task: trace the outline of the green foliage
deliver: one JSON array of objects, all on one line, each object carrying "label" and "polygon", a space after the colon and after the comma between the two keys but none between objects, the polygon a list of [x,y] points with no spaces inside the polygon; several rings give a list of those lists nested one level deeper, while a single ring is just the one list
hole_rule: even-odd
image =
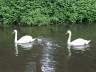
[{"label": "green foliage", "polygon": [[82,22],[86,21],[91,22],[96,21],[96,0],[0,0],[0,22],[1,22],[5,25],[11,25],[16,23],[16,24],[20,23],[18,24],[33,25],[39,25],[37,26],[44,25],[53,24],[57,22],[58,22],[62,23],[67,21],[70,22],[74,23],[77,22]]}]

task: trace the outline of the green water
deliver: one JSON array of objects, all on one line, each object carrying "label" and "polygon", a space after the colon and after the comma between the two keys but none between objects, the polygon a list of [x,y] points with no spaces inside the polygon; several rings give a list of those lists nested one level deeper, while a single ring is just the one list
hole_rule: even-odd
[{"label": "green water", "polygon": [[[94,24],[92,25],[85,25],[67,26],[56,26],[38,27],[24,27],[6,28],[0,28],[0,72],[96,72],[96,25]],[[77,39],[75,38],[81,37],[85,39],[91,40],[90,47],[89,47],[85,50],[84,51],[80,50],[71,49],[71,54],[69,57],[69,52],[67,46],[67,41],[68,35],[64,35],[69,28],[72,32],[72,40]],[[18,39],[23,36],[27,34],[33,36],[33,38],[37,38],[38,39],[31,44],[22,45],[18,45],[14,44],[14,34],[12,33],[14,29],[17,29],[18,31]]]}]

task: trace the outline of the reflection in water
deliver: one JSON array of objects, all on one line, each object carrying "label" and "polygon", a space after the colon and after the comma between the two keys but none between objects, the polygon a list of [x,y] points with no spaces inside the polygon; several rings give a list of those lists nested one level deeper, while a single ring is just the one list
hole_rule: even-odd
[{"label": "reflection in water", "polygon": [[17,57],[19,53],[18,50],[18,45],[19,45],[25,50],[30,50],[33,46],[34,43],[27,43],[19,44],[15,43],[15,50],[16,52],[15,53]]},{"label": "reflection in water", "polygon": [[[44,39],[40,38],[38,40],[37,45],[31,45],[35,47],[33,48],[34,47],[29,48],[31,50],[22,50],[27,48],[23,48],[25,45],[24,46],[18,45],[15,46],[16,52],[13,51],[14,45],[13,42],[12,34],[11,34],[13,29],[5,28],[4,30],[0,30],[0,72],[30,72],[35,71],[35,65],[36,67],[36,72],[96,72],[96,33],[93,32],[96,31],[96,24],[91,24],[93,25],[87,26],[88,25],[83,26],[80,24],[76,24],[80,26],[76,27],[74,26],[75,27],[69,26],[72,28],[70,28],[74,33],[73,37],[71,38],[74,39],[78,37],[81,37],[86,38],[92,40],[92,44],[89,49],[86,45],[84,48],[80,47],[81,48],[75,47],[69,47],[69,55],[70,56],[66,55],[68,52],[66,47],[66,43],[67,37],[64,37],[64,35],[65,31],[69,28],[64,28],[64,26],[57,26],[55,29],[55,26],[51,26],[53,30],[54,31],[50,31],[50,29],[43,26],[43,28],[41,27],[20,27],[21,33],[19,33],[19,36],[22,36],[26,34],[30,34],[34,37],[39,37],[43,36],[43,38]],[[55,44],[53,43],[53,39],[56,43],[61,46],[59,47],[54,47]],[[48,38],[52,39],[52,40],[51,40],[44,38],[44,37],[48,37]],[[88,49],[88,51],[82,51],[82,49],[84,50]],[[16,55],[13,54],[13,52],[16,54]],[[15,56],[18,55],[18,54],[19,53],[19,56]],[[18,50],[19,48],[19,51]]]},{"label": "reflection in water", "polygon": [[89,44],[85,45],[77,46],[72,46],[72,49],[84,51],[89,49],[90,45],[89,47]]},{"label": "reflection in water", "polygon": [[[41,65],[41,68],[42,72],[55,72],[55,63],[53,55],[54,51],[54,48],[52,42],[47,40],[48,39],[43,40],[45,39],[41,40],[41,42],[42,40],[44,44],[43,45],[42,57],[40,61]],[[40,41],[40,40],[39,39],[39,41]]]},{"label": "reflection in water", "polygon": [[40,37],[42,38],[37,38],[38,45],[39,44],[43,46],[50,47],[48,48],[53,47],[62,47],[60,46],[59,45],[54,43],[50,40],[46,39],[48,38]]},{"label": "reflection in water", "polygon": [[89,44],[86,45],[74,46],[69,45],[67,46],[69,54],[68,52],[68,56],[71,56],[72,52],[71,53],[71,49],[77,50],[84,51],[88,50],[90,46],[89,45]]},{"label": "reflection in water", "polygon": [[15,43],[15,54],[17,57],[19,53],[18,50],[17,43]]},{"label": "reflection in water", "polygon": [[23,72],[37,72],[36,69],[36,63],[34,62],[29,62],[26,66],[26,70]]},{"label": "reflection in water", "polygon": [[68,50],[68,56],[71,56],[71,46],[69,45],[67,46]]}]

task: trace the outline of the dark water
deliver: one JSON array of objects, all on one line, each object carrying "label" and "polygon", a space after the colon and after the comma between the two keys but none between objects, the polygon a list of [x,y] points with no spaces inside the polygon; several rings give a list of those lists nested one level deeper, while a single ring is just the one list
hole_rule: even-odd
[{"label": "dark water", "polygon": [[[0,28],[0,72],[96,72],[96,25],[94,24],[92,25],[79,25],[67,27],[63,26],[56,26],[38,27],[26,27],[16,28],[18,31],[18,39],[22,36],[27,34],[33,36],[33,38],[37,38],[37,40],[30,44],[18,45],[14,44],[14,34],[12,34],[12,30],[13,32],[14,28]],[[77,39],[75,38],[81,37],[85,39],[92,40],[92,41],[89,46],[86,50],[80,50],[72,49],[71,47],[71,55],[68,54],[70,54],[68,50],[67,43],[67,41],[68,35],[65,35],[65,34],[68,29],[72,30],[72,40]]]}]

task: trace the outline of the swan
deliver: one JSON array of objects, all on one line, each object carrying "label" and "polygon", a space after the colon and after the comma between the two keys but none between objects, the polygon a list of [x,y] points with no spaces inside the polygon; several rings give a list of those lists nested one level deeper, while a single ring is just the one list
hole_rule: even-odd
[{"label": "swan", "polygon": [[91,41],[92,40],[86,40],[82,38],[80,38],[76,39],[71,42],[71,34],[72,36],[70,29],[69,31],[68,29],[67,34],[69,34],[68,41],[67,39],[67,44],[73,46],[81,46],[89,44]]},{"label": "swan", "polygon": [[32,36],[26,35],[22,37],[18,40],[17,39],[17,30],[14,30],[13,33],[15,33],[15,41],[14,39],[15,43],[21,44],[19,43],[29,43],[34,41],[35,39],[32,38]]},{"label": "swan", "polygon": [[23,48],[27,49],[28,50],[32,48],[33,46],[33,42],[29,42],[31,43],[21,43],[17,45],[19,45]]}]

